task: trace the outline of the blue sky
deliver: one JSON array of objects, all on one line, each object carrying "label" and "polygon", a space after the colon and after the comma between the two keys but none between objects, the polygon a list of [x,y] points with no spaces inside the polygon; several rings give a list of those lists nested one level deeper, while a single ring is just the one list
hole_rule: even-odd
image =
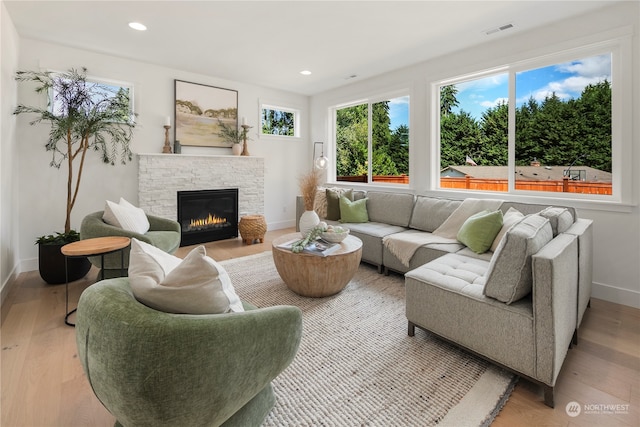
[{"label": "blue sky", "polygon": [[389,128],[393,131],[399,126],[403,124],[408,126],[409,106],[409,96],[404,96],[406,97],[402,97],[391,99],[389,105],[389,114],[391,123]]},{"label": "blue sky", "polygon": [[[583,89],[589,84],[597,83],[606,79],[611,82],[611,54],[606,54],[531,70],[516,74],[516,106],[520,106],[531,97],[540,102],[555,92],[558,97],[564,100],[579,97]],[[485,110],[508,100],[508,73],[496,75],[463,83],[457,84],[459,106],[453,112],[459,112],[461,108],[479,120]]]},{"label": "blue sky", "polygon": [[[611,82],[611,54],[606,54],[521,72],[516,74],[516,106],[520,106],[531,97],[541,102],[548,96],[555,92],[558,97],[564,100],[579,97],[583,89],[589,84],[597,83],[606,79]],[[482,117],[482,113],[488,109],[508,100],[508,73],[500,74],[457,84],[459,106],[453,110],[458,113],[461,109],[469,113],[478,120]],[[409,96],[390,99],[390,118],[392,131],[402,124],[409,125]]]}]

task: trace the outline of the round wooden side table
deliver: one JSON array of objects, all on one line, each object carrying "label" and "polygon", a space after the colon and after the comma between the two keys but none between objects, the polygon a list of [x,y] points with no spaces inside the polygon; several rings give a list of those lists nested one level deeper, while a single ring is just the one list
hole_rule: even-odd
[{"label": "round wooden side table", "polygon": [[[65,313],[65,324],[72,326],[76,325],[68,321],[69,316],[77,310],[77,307],[69,312],[68,289],[69,285],[67,263],[68,258],[78,257],[101,256],[101,265],[104,266],[104,255],[119,251],[121,252],[121,271],[124,276],[124,249],[130,245],[130,238],[119,236],[109,236],[82,240],[70,243],[62,247],[61,251],[65,258],[65,292],[66,296]],[[104,268],[100,268],[100,280],[104,280]]]},{"label": "round wooden side table", "polygon": [[362,253],[362,241],[356,237],[350,235],[340,243],[341,248],[325,256],[303,253],[293,253],[291,250],[279,247],[287,242],[300,239],[300,233],[291,233],[275,239],[272,243],[272,252],[276,269],[288,288],[300,295],[308,297],[324,297],[333,295],[343,290],[355,274],[360,264]]}]

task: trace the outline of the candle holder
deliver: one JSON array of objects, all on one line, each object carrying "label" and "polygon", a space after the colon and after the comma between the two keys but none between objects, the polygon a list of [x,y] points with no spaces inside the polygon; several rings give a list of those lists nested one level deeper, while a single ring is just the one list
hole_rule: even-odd
[{"label": "candle holder", "polygon": [[241,155],[244,156],[248,156],[250,155],[248,149],[247,142],[247,138],[248,130],[252,127],[246,124],[240,125],[243,129],[242,133],[243,143],[243,149]]},{"label": "candle holder", "polygon": [[163,148],[163,153],[172,153],[172,151],[169,140],[169,129],[172,127],[169,125],[164,125],[165,133],[165,142]]}]

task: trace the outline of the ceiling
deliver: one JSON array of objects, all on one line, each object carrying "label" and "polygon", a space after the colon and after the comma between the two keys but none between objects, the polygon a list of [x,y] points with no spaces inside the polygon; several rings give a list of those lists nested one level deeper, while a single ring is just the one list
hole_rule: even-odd
[{"label": "ceiling", "polygon": [[[20,36],[131,59],[196,73],[308,95],[316,94],[349,83],[434,58],[440,55],[525,31],[600,8],[616,1],[529,1],[523,0],[497,1],[242,1],[41,1],[19,0],[4,2]],[[140,32],[130,29],[127,24],[136,20],[147,26],[148,31]],[[487,35],[486,31],[511,23],[513,28]],[[309,76],[300,75],[301,70],[313,71]]]}]

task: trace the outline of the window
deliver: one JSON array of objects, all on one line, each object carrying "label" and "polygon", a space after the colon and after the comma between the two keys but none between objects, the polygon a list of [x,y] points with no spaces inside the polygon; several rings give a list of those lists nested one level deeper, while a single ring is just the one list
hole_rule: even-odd
[{"label": "window", "polygon": [[552,61],[531,61],[506,67],[502,70],[438,85],[440,101],[439,127],[440,176],[440,188],[457,188],[470,190],[560,193],[579,193],[611,195],[613,178],[612,79],[612,52],[564,57],[570,60]]},{"label": "window", "polygon": [[336,176],[337,181],[409,184],[409,96],[402,96],[378,101],[370,101],[335,108]]},{"label": "window", "polygon": [[[87,77],[86,82],[87,92],[91,94],[93,108],[105,108],[116,109],[116,118],[113,122],[132,123],[135,117],[133,106],[133,84],[96,79]],[[68,92],[63,96],[71,96],[78,90],[64,83],[59,86],[55,86],[51,88],[50,99],[50,111],[58,115],[62,113],[62,104],[59,99],[63,95],[59,92]],[[100,99],[100,104],[97,103]]]},{"label": "window", "polygon": [[299,137],[299,111],[297,110],[274,106],[266,105],[262,105],[261,112],[261,120],[260,131],[261,135],[273,135],[291,137]]}]

